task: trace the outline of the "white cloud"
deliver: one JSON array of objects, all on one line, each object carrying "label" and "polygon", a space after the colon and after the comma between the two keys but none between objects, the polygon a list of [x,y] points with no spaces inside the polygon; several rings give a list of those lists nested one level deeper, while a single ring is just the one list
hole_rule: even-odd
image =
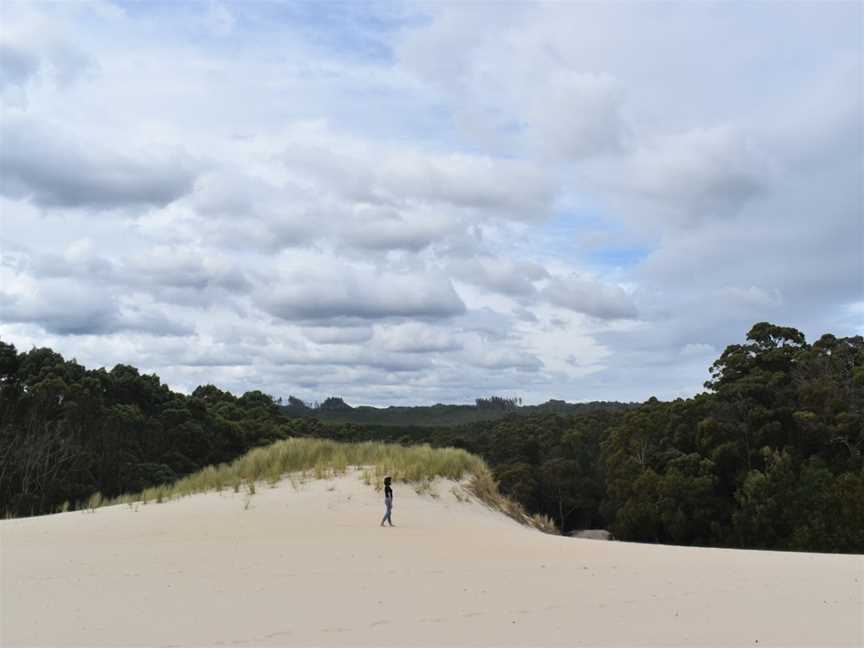
[{"label": "white cloud", "polygon": [[432,327],[421,322],[406,322],[389,326],[383,325],[378,327],[376,334],[376,341],[380,343],[381,347],[389,351],[412,353],[425,353],[459,351],[463,345],[458,339],[456,334],[445,329]]},{"label": "white cloud", "polygon": [[[36,84],[65,87],[84,77],[96,67],[96,63],[80,46],[56,18],[65,14],[78,15],[89,12],[94,6],[87,7],[85,2],[49,7],[37,7],[27,2],[9,2],[4,4],[3,11],[4,24],[0,36],[0,96],[9,103],[19,106],[27,105],[31,87]],[[46,8],[51,15],[42,15]]]},{"label": "white cloud", "polygon": [[466,259],[457,259],[450,263],[448,269],[453,276],[458,277],[461,281],[493,291],[516,297],[521,296],[529,296],[537,293],[535,283],[549,276],[547,271],[541,265],[528,261],[517,262],[511,259],[491,256]]},{"label": "white cloud", "polygon": [[783,301],[780,291],[776,289],[769,290],[756,286],[743,287],[737,286],[728,286],[717,291],[716,296],[724,301],[749,307],[765,308],[766,307],[775,307],[781,305]]},{"label": "white cloud", "polygon": [[465,306],[446,277],[427,274],[416,275],[398,272],[383,272],[367,266],[328,263],[328,267],[288,267],[275,276],[273,284],[259,290],[255,300],[263,309],[275,316],[290,321],[323,321],[345,319],[372,320],[386,318],[446,318],[464,312]]},{"label": "white cloud", "polygon": [[166,336],[189,335],[194,332],[194,328],[151,308],[142,309],[123,304],[114,296],[101,291],[97,286],[65,279],[42,279],[33,291],[3,290],[0,294],[0,309],[3,313],[3,321],[11,323],[34,323],[39,325],[47,332],[60,335],[89,335],[110,334],[122,331],[142,331]]},{"label": "white cloud", "polygon": [[771,180],[772,166],[769,157],[761,152],[746,134],[727,127],[712,127],[656,137],[651,141],[639,145],[627,162],[629,188],[659,202],[670,208],[684,221],[734,217],[744,204],[766,191]]},{"label": "white cloud", "polygon": [[607,75],[584,74],[565,69],[553,72],[547,80],[541,93],[527,95],[531,98],[524,113],[527,121],[526,127],[537,148],[545,154],[554,158],[577,159],[605,153],[616,153],[624,150],[630,138],[629,127],[623,114],[624,92],[620,82]]},{"label": "white cloud", "polygon": [[0,335],[20,346],[47,345],[90,365],[130,362],[188,390],[203,382],[317,399],[335,392],[356,403],[467,401],[487,393],[578,400],[687,395],[699,390],[711,359],[759,319],[794,325],[813,336],[861,332],[854,305],[864,290],[862,125],[860,9],[843,5],[555,5],[434,4],[399,7],[373,5],[335,21],[265,3],[213,3],[202,4],[6,3],[0,35],[0,93],[3,145],[0,149]]},{"label": "white cloud", "polygon": [[426,208],[396,209],[385,207],[373,207],[361,205],[344,218],[346,222],[338,228],[337,237],[349,245],[368,250],[404,250],[417,252],[434,244],[443,242],[452,237],[460,238],[465,235],[465,227],[454,217],[438,210]]},{"label": "white cloud", "polygon": [[632,300],[620,286],[601,282],[589,277],[573,275],[568,277],[552,277],[541,290],[541,296],[552,304],[601,319],[635,318],[637,314],[636,308]]},{"label": "white cloud", "polygon": [[77,207],[97,210],[140,205],[165,206],[191,191],[195,166],[181,155],[160,150],[130,150],[126,147],[107,146],[97,139],[82,142],[81,134],[72,134],[11,112],[0,121],[0,138],[3,142],[0,158],[2,173],[0,177],[0,193],[13,198],[24,198],[44,207]]},{"label": "white cloud", "polygon": [[356,344],[365,343],[372,339],[374,332],[373,328],[369,326],[318,326],[314,327],[303,327],[303,333],[304,337],[313,342],[319,344]]},{"label": "white cloud", "polygon": [[693,356],[706,358],[712,361],[718,354],[716,349],[709,344],[699,343],[689,343],[682,346],[680,353],[684,356]]},{"label": "white cloud", "polygon": [[536,220],[546,217],[554,194],[554,185],[540,168],[528,161],[454,152],[445,153],[378,143],[330,131],[323,123],[300,124],[288,134],[283,160],[292,172],[321,186],[322,190],[355,202],[394,206],[422,203],[485,211],[492,209],[497,216],[525,220]]}]

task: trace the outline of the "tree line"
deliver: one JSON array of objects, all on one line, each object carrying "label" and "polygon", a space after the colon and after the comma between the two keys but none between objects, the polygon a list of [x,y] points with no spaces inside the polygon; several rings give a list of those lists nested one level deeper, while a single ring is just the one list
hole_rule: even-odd
[{"label": "tree line", "polygon": [[553,399],[537,405],[523,405],[520,397],[511,398],[494,395],[486,398],[476,398],[474,404],[437,404],[429,406],[389,406],[385,408],[368,406],[351,406],[340,397],[332,396],[322,401],[309,404],[293,396],[289,396],[287,402],[278,401],[284,412],[293,417],[316,418],[329,423],[355,423],[365,425],[417,426],[428,427],[450,427],[464,424],[502,419],[510,413],[526,415],[547,413],[574,414],[601,409],[620,410],[635,407],[635,403],[605,402],[571,403]]},{"label": "tree line", "polygon": [[502,490],[532,512],[548,514],[563,532],[584,528],[609,528],[618,539],[692,545],[864,553],[864,341],[860,336],[841,338],[827,334],[811,345],[794,329],[760,322],[751,329],[744,343],[729,346],[712,366],[704,394],[664,403],[653,398],[637,406],[602,404],[593,407],[528,410],[506,404],[501,418],[450,426],[415,425],[416,413],[402,425],[329,422],[308,415],[296,416],[271,397],[255,390],[238,397],[207,384],[187,396],[172,392],[156,378],[125,365],[91,371],[45,348],[20,353],[0,341],[0,510],[15,516],[53,512],[66,500],[74,507],[96,491],[112,496],[175,480],[204,466],[229,461],[253,447],[296,435],[351,441],[377,440],[459,447],[482,456],[493,469]]}]

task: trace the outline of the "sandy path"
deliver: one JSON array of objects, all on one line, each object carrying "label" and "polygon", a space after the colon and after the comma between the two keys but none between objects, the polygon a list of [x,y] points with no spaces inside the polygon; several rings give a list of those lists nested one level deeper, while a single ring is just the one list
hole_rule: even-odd
[{"label": "sandy path", "polygon": [[125,506],[0,523],[0,645],[5,646],[723,646],[864,646],[864,557],[682,548],[560,538],[526,529],[478,504],[457,503],[446,482],[438,486],[440,497],[419,496],[401,483],[396,490],[395,529],[377,527],[383,511],[379,495],[353,477],[305,483],[298,491],[286,482],[275,488],[261,485],[245,511],[242,494],[214,493],[132,510]]}]

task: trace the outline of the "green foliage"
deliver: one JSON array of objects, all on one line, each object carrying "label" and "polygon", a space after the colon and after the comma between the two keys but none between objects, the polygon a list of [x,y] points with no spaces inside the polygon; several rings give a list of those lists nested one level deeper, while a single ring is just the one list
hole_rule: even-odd
[{"label": "green foliage", "polygon": [[288,420],[270,397],[255,391],[238,398],[209,385],[197,388],[191,397],[171,392],[156,376],[140,374],[136,368],[121,364],[108,371],[101,369],[92,372],[48,349],[34,349],[19,354],[13,345],[0,342],[0,510],[17,516],[53,513],[66,501],[72,509],[87,508],[90,496],[99,491],[107,500],[172,482],[205,466],[232,460],[253,447],[287,437]]},{"label": "green foliage", "polygon": [[101,493],[97,492],[92,495],[88,500],[87,507],[90,511],[94,511],[98,508],[102,506],[105,501]]},{"label": "green foliage", "polygon": [[811,347],[797,330],[760,322],[749,331],[746,344],[729,346],[712,367],[711,393],[672,403],[652,401],[625,415],[603,443],[608,492],[603,508],[617,537],[633,540],[815,551],[864,552],[864,501],[862,497],[864,433],[864,388],[855,380],[864,362],[864,340],[860,337],[839,339],[827,334]]}]

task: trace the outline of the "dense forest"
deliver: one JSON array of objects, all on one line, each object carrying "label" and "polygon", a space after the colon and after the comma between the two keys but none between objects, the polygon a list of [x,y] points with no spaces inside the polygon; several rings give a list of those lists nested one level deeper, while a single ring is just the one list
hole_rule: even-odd
[{"label": "dense forest", "polygon": [[[73,508],[97,490],[108,497],[167,482],[207,465],[229,461],[253,447],[291,436],[310,436],[352,441],[370,439],[460,447],[480,455],[492,466],[502,489],[531,511],[549,514],[563,531],[605,526],[619,539],[697,545],[864,553],[864,338],[838,338],[827,333],[812,345],[795,329],[760,323],[752,328],[743,344],[730,345],[713,365],[704,394],[665,403],[653,398],[638,406],[604,403],[555,410],[487,400],[468,407],[495,410],[496,418],[434,428],[416,423],[416,413],[407,412],[402,424],[335,422],[291,410],[303,404],[293,398],[287,406],[256,390],[237,397],[208,384],[187,395],[173,393],[153,375],[142,375],[130,365],[90,371],[46,348],[20,352],[0,341],[0,510],[11,516],[53,512],[68,502]],[[334,399],[325,408],[354,409]]]}]

